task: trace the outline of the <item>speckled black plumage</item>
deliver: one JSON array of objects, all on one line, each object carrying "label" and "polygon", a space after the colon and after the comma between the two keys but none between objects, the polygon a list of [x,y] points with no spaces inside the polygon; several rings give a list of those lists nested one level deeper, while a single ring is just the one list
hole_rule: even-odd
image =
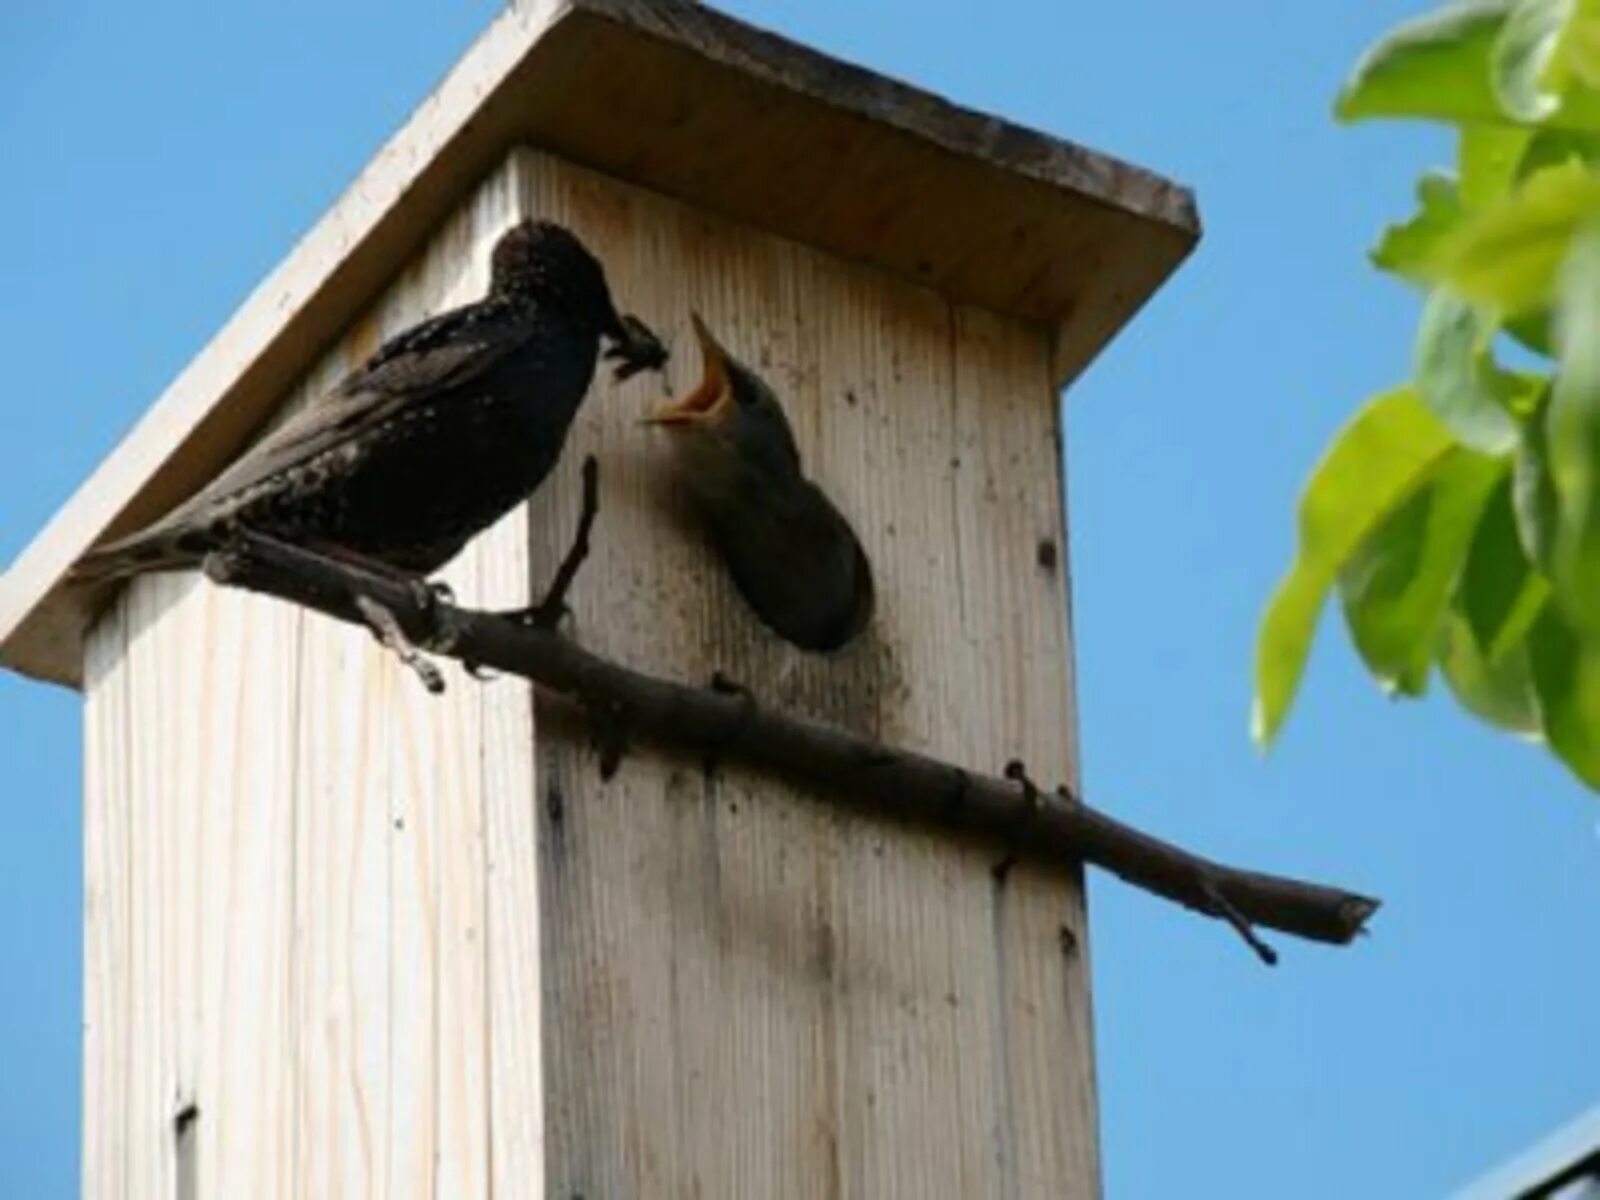
[{"label": "speckled black plumage", "polygon": [[292,418],[240,457],[205,489],[156,524],[86,556],[78,566],[80,577],[108,577],[193,566],[237,524],[299,545],[356,555],[408,572],[429,573],[444,565],[475,535],[533,492],[553,467],[597,365],[602,337],[613,343],[605,356],[620,360],[619,377],[664,363],[661,345],[639,321],[616,314],[601,265],[569,231],[554,223],[528,221],[503,234],[492,253],[490,289],[483,300],[436,316],[394,337],[318,404]]}]

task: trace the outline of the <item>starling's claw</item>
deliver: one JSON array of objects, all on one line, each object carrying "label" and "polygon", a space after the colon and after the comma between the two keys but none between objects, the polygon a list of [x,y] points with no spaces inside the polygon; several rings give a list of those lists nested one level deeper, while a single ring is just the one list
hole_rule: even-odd
[{"label": "starling's claw", "polygon": [[432,622],[439,603],[451,603],[455,597],[447,585],[431,583],[424,579],[412,577],[404,581],[410,593],[412,604],[418,613],[426,620]]},{"label": "starling's claw", "polygon": [[563,620],[573,614],[571,608],[563,599],[547,597],[543,602],[525,608],[502,610],[493,615],[536,629],[548,632],[555,632]]},{"label": "starling's claw", "polygon": [[560,597],[548,597],[543,602],[525,611],[525,621],[536,628],[553,632],[567,616],[571,615],[573,609]]},{"label": "starling's claw", "polygon": [[353,598],[356,608],[382,644],[396,654],[400,661],[416,673],[430,693],[439,694],[445,690],[444,678],[438,668],[424,656],[406,636],[393,612],[369,596],[358,594]]}]

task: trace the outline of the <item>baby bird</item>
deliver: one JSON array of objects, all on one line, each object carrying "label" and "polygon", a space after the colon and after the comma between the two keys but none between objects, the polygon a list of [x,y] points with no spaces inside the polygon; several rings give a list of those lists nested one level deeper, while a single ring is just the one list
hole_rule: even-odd
[{"label": "baby bird", "polygon": [[765,625],[799,648],[821,652],[841,648],[865,628],[875,603],[871,567],[854,531],[827,496],[804,475],[795,439],[776,395],[762,379],[722,347],[697,314],[692,319],[704,362],[703,379],[693,391],[658,407],[644,419],[671,433],[678,470],[705,522],[713,547],[726,565],[739,592]]},{"label": "baby bird", "polygon": [[641,321],[617,314],[601,264],[571,231],[553,222],[528,220],[504,233],[492,249],[490,285],[485,298],[427,320],[390,339],[322,401],[292,417],[249,449],[199,493],[154,524],[86,555],[74,569],[79,579],[103,579],[196,566],[239,526],[298,546],[402,574],[429,574],[452,559],[470,538],[533,493],[556,463],[573,417],[588,390],[605,340],[618,378],[664,365],[666,351]]}]

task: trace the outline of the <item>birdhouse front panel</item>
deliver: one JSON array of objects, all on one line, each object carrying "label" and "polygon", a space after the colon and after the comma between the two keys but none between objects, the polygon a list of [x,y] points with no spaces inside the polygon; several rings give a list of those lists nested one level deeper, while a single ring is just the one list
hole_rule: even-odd
[{"label": "birdhouse front panel", "polygon": [[[593,740],[623,740],[508,678],[478,681],[446,662],[447,691],[433,697],[367,634],[279,602],[218,589],[192,573],[143,577],[124,590],[88,635],[85,1192],[162,1196],[192,1178],[202,1195],[1061,1197],[1097,1194],[1093,1072],[1081,886],[1022,867],[996,874],[993,852],[825,805],[804,790],[731,766],[629,745],[613,778],[601,780]],[[598,374],[557,467],[528,504],[473,541],[440,575],[466,607],[519,607],[542,592],[573,535],[584,455],[599,460],[599,517],[564,631],[589,649],[645,671],[708,685],[718,673],[764,703],[985,770],[1019,758],[1040,782],[1076,781],[1058,416],[1050,331],[526,148],[500,164],[285,399],[279,417],[320,397],[390,334],[484,292],[490,246],[517,219],[543,217],[570,228],[602,261],[619,308],[642,318],[673,350],[665,377]],[[820,654],[791,645],[760,620],[715,549],[676,430],[642,420],[702,379],[694,315],[780,401],[806,473],[859,537],[874,583],[871,619],[843,649]]]}]

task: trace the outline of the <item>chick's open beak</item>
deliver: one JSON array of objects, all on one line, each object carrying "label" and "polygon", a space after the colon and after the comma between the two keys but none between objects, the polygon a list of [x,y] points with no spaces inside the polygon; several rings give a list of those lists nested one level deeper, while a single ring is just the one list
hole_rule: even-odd
[{"label": "chick's open beak", "polygon": [[727,353],[717,341],[698,314],[690,314],[694,331],[700,346],[703,363],[703,375],[699,384],[690,392],[661,404],[643,418],[644,423],[673,426],[684,426],[721,419],[732,401],[732,395]]}]

